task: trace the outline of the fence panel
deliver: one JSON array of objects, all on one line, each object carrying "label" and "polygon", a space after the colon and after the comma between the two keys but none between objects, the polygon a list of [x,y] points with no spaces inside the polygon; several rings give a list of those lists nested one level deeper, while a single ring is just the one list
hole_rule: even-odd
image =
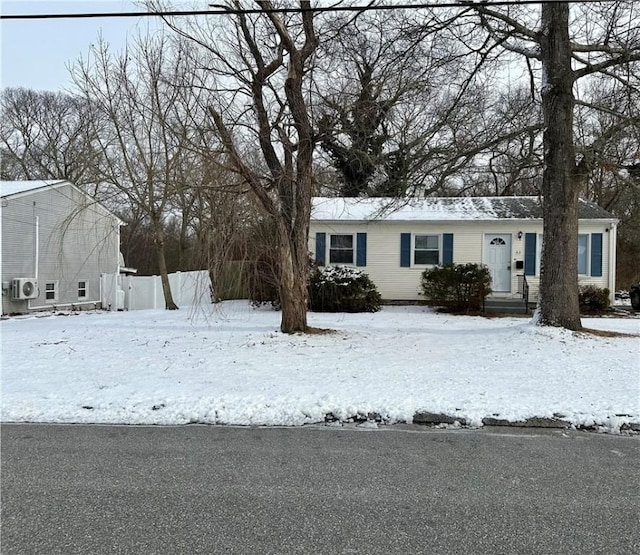
[{"label": "fence panel", "polygon": [[[117,276],[113,274],[104,274],[103,278],[103,296],[102,300],[103,308],[114,310],[121,309],[130,310],[165,309],[165,304],[161,280],[160,276]],[[168,276],[174,301],[179,307],[211,303],[211,285],[208,271],[177,272]],[[118,295],[118,290],[125,301],[119,303],[114,300]],[[117,281],[117,291],[114,291],[113,283]]]}]

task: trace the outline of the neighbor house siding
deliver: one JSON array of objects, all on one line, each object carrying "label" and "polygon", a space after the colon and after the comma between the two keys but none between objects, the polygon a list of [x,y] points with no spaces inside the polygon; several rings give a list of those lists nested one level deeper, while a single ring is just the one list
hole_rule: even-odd
[{"label": "neighbor house siding", "polygon": [[[609,230],[612,226],[607,223],[596,223],[580,222],[578,233],[589,235],[590,239],[593,234],[602,235],[601,252],[601,270],[600,275],[595,276],[591,275],[591,247],[592,249],[591,240],[589,240],[589,252],[587,257],[589,266],[589,275],[578,275],[578,286],[590,285],[602,288],[608,288],[613,296],[613,287],[609,286],[610,258],[610,253]],[[541,260],[542,234],[543,232],[541,226],[537,231],[527,229],[531,232],[536,234],[535,273],[532,275],[527,275],[527,281],[531,288],[531,300],[537,300],[539,291]]]},{"label": "neighbor house siding", "polygon": [[33,207],[31,202],[25,202],[21,199],[11,200],[2,198],[2,278],[4,282],[10,277],[32,277],[34,273],[33,248],[34,238]]},{"label": "neighbor house siding", "polygon": [[[602,253],[600,263],[600,275],[592,275],[593,271],[591,265],[593,261],[591,256],[591,249],[587,258],[589,266],[589,275],[584,276],[582,275],[578,276],[579,285],[592,285],[603,288],[609,288],[613,292],[614,286],[610,287],[608,283],[610,254],[609,249],[609,238],[608,233],[609,226],[604,226],[597,224],[583,224],[579,226],[579,234],[588,234],[591,236],[594,234],[601,235]],[[592,241],[589,241],[589,249],[592,248]]]},{"label": "neighbor house siding", "polygon": [[[40,189],[2,198],[2,277],[3,285],[18,277],[37,277],[34,265],[34,235],[36,216],[38,221],[39,250],[37,276],[40,294],[29,302],[31,307],[100,302],[100,273],[116,273],[118,266],[119,240],[118,219],[70,184],[65,184],[54,188]],[[27,307],[27,301],[13,301],[10,291],[3,298],[3,313],[24,312]],[[54,304],[45,300],[45,283],[58,281],[58,295]],[[87,297],[80,299],[78,295],[78,284],[80,280],[87,282]]]},{"label": "neighbor house siding", "polygon": [[[485,235],[490,234],[511,234],[511,291],[506,295],[519,296],[519,276],[524,275],[524,267],[517,270],[516,263],[525,261],[525,237],[527,233],[542,235],[542,222],[538,220],[525,221],[515,220],[496,221],[485,221],[425,223],[417,222],[329,222],[311,221],[309,248],[315,254],[316,242],[316,233],[325,233],[327,238],[332,233],[345,234],[367,233],[367,265],[362,268],[376,284],[384,300],[416,301],[421,299],[420,292],[421,275],[426,267],[401,267],[401,234],[453,234],[453,262],[457,264],[466,263],[485,263]],[[591,284],[600,287],[608,287],[609,242],[605,230],[608,226],[604,223],[580,224],[580,233],[603,233],[602,248],[602,277],[579,276],[579,284]],[[538,297],[539,277],[537,270],[535,275],[527,276],[532,301]],[[413,249],[411,249],[411,262],[413,262]]]},{"label": "neighbor house siding", "polygon": [[425,224],[413,222],[379,222],[373,223],[339,222],[334,223],[312,222],[309,243],[310,250],[315,253],[316,239],[316,232],[330,234],[367,232],[367,265],[362,268],[376,284],[384,300],[421,300],[420,291],[421,276],[426,266],[413,266],[413,247],[410,254],[411,262],[410,267],[401,267],[400,252],[401,234],[408,234],[429,234],[439,235],[441,240],[440,247],[442,257],[442,234],[453,234],[453,263],[475,262],[482,249],[482,228],[477,224],[462,224],[445,222],[437,224]]}]

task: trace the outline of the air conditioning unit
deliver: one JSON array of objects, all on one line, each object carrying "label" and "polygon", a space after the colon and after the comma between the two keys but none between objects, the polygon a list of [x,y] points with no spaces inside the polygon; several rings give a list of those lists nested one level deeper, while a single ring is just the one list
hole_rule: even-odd
[{"label": "air conditioning unit", "polygon": [[21,300],[32,299],[37,297],[39,293],[37,280],[34,278],[15,278],[12,282],[13,299]]}]

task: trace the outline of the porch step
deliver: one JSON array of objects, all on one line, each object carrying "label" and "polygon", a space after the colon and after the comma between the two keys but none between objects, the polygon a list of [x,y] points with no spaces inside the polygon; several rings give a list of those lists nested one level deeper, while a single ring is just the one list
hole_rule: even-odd
[{"label": "porch step", "polygon": [[529,314],[530,312],[523,299],[508,299],[493,298],[489,299],[485,299],[484,312],[508,314]]}]

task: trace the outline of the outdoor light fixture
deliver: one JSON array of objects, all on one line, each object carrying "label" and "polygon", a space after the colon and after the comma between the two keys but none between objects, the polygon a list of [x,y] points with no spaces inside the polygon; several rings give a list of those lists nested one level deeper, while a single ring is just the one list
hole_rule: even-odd
[{"label": "outdoor light fixture", "polygon": [[521,240],[523,235],[523,232],[521,231],[519,231],[517,235],[518,239]]}]

